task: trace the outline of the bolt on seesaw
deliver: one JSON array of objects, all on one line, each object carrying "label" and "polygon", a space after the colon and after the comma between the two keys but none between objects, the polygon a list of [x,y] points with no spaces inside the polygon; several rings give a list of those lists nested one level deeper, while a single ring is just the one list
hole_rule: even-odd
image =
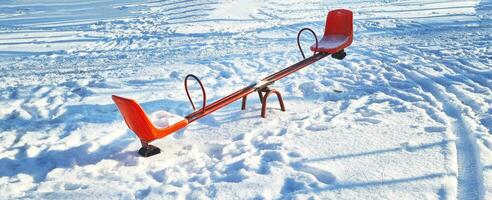
[{"label": "bolt on seesaw", "polygon": [[[308,28],[304,28],[299,31],[297,37],[297,44],[304,59],[282,70],[268,76],[258,81],[212,103],[207,105],[206,100],[206,93],[202,83],[195,75],[190,74],[185,77],[184,84],[187,96],[194,110],[192,113],[184,117],[184,119],[176,123],[165,128],[158,128],[154,126],[140,105],[135,100],[113,95],[112,97],[128,126],[137,136],[140,140],[142,145],[138,152],[141,156],[148,157],[160,153],[160,148],[148,144],[153,141],[171,134],[185,127],[190,123],[195,121],[242,98],[242,110],[246,109],[247,96],[252,93],[257,92],[262,105],[261,112],[261,117],[266,118],[266,109],[267,99],[271,93],[276,94],[282,111],[286,110],[280,92],[277,90],[269,88],[271,84],[280,79],[324,58],[329,55],[336,59],[342,60],[346,55],[344,49],[352,44],[353,38],[353,15],[350,10],[340,9],[329,11],[327,16],[325,30],[322,38],[319,42],[314,31]],[[203,104],[201,108],[197,110],[190,96],[188,89],[188,78],[194,78],[199,84],[201,88],[203,96]],[[309,49],[314,52],[311,57],[306,58],[302,49],[299,41],[301,33],[306,30],[312,33],[316,41]]]}]

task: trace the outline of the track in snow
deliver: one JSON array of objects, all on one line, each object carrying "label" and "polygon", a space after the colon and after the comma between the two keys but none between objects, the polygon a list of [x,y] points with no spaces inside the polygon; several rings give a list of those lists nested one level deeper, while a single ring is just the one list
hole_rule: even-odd
[{"label": "track in snow", "polygon": [[[452,127],[451,129],[456,137],[457,165],[458,163],[457,176],[457,199],[483,199],[485,190],[483,169],[480,157],[480,151],[477,142],[480,131],[472,128],[480,125],[482,120],[476,120],[474,116],[483,116],[482,110],[474,100],[465,93],[460,92],[456,90],[454,84],[462,84],[483,89],[489,93],[492,88],[490,83],[481,79],[488,73],[478,70],[473,70],[472,63],[468,62],[463,66],[461,56],[476,54],[472,56],[480,62],[481,60],[487,63],[487,57],[486,52],[480,52],[480,48],[488,43],[486,37],[480,35],[479,31],[485,29],[489,29],[488,25],[476,26],[477,21],[473,20],[467,20],[457,23],[441,24],[440,28],[442,32],[449,32],[450,35],[468,35],[463,37],[473,37],[475,45],[461,44],[458,39],[454,45],[446,45],[447,41],[440,41],[440,39],[433,39],[438,35],[419,34],[423,43],[437,44],[430,51],[425,48],[418,48],[414,49],[405,47],[398,50],[388,49],[384,56],[394,56],[404,60],[402,63],[395,66],[398,71],[421,87],[427,93],[433,97],[431,103],[442,106],[442,112],[447,116],[445,120]],[[430,63],[434,62],[433,65],[444,66],[448,67],[450,71],[451,75],[443,74],[448,78],[452,77],[452,74],[461,74],[460,78],[452,78],[453,81],[433,74],[429,72],[418,63],[412,63],[416,60],[423,61],[433,56],[440,57],[438,61],[428,61],[425,63]],[[413,27],[416,33],[435,27],[432,22],[427,22],[415,23]],[[465,9],[474,8],[474,6],[468,7],[460,7],[445,6],[427,10],[431,12],[438,10],[454,9],[461,8]],[[471,27],[461,31],[453,30],[455,26]],[[456,54],[448,55],[441,53],[447,51],[461,52]],[[403,9],[398,12],[406,12],[421,11],[409,9],[407,10]],[[458,59],[458,63],[451,60]],[[395,29],[394,33],[399,34]],[[486,23],[479,22],[481,25]],[[421,45],[417,43],[416,46]]]}]

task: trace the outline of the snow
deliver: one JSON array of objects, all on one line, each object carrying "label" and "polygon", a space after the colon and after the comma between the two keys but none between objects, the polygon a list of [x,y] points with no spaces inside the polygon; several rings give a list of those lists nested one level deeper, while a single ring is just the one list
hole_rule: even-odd
[{"label": "snow", "polygon": [[[0,199],[346,199],[492,199],[492,0],[447,1],[415,0],[369,1],[289,1],[197,0],[191,1],[97,0],[85,1],[33,0],[7,1],[0,3]],[[250,95],[246,111],[239,101],[195,122],[170,136],[151,143],[163,150],[160,154],[146,159],[137,155],[140,143],[128,127],[111,99],[113,94],[135,99],[140,103],[156,126],[167,127],[193,111],[183,89],[183,78],[190,73],[197,75],[205,86],[209,103],[252,83],[263,84],[259,79],[299,61],[301,57],[295,41],[298,29],[309,27],[321,35],[327,11],[346,7],[354,12],[354,43],[346,49],[347,57],[341,61],[328,57],[271,85],[282,93],[287,111],[281,112],[275,98],[269,100],[266,119],[259,117],[261,106],[256,95]],[[196,105],[202,105],[199,85],[190,82],[190,91]],[[313,41],[307,33],[302,39],[305,53]]]},{"label": "snow", "polygon": [[150,117],[151,122],[158,128],[165,128],[180,121],[184,119],[184,118],[165,111],[163,110],[159,111],[157,111],[151,114]]}]

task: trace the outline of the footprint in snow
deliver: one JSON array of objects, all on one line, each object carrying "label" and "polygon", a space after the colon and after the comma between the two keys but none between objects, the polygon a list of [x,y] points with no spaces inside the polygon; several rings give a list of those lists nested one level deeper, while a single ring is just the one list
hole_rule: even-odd
[{"label": "footprint in snow", "polygon": [[314,167],[310,166],[300,163],[294,163],[291,165],[294,169],[307,173],[312,174],[318,181],[323,183],[326,184],[331,184],[335,182],[337,180],[336,179],[335,175],[328,171]]},{"label": "footprint in snow", "polygon": [[355,121],[364,123],[375,124],[381,123],[382,121],[378,119],[372,118],[358,118],[356,119],[355,120]]},{"label": "footprint in snow", "polygon": [[288,130],[286,128],[282,128],[277,134],[277,136],[284,136],[287,132]]},{"label": "footprint in snow", "polygon": [[298,152],[292,152],[288,153],[288,156],[292,158],[297,158],[302,157],[302,154]]},{"label": "footprint in snow", "polygon": [[446,131],[446,127],[432,126],[430,127],[426,127],[423,129],[427,132],[431,133],[442,132]]},{"label": "footprint in snow", "polygon": [[307,187],[306,183],[302,182],[300,182],[292,178],[286,178],[284,182],[284,184],[281,190],[281,193],[285,195],[293,192],[305,189],[307,189]]}]

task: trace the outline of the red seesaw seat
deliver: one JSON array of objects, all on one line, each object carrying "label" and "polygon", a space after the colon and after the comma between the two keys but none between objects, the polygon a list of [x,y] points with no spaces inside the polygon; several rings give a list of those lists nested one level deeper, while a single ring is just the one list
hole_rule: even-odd
[{"label": "red seesaw seat", "polygon": [[353,38],[353,15],[350,10],[342,9],[337,9],[329,12],[326,20],[326,24],[324,34],[322,38],[318,43],[318,48],[316,48],[316,44],[313,44],[310,48],[312,51],[333,54],[337,53],[341,51],[345,48],[351,45]]},{"label": "red seesaw seat", "polygon": [[121,97],[114,95],[111,97],[116,104],[129,128],[138,136],[142,143],[144,147],[148,146],[148,143],[152,141],[166,136],[188,125],[188,120],[184,119],[176,123],[165,128],[158,128],[154,126],[142,108],[135,100]]}]

